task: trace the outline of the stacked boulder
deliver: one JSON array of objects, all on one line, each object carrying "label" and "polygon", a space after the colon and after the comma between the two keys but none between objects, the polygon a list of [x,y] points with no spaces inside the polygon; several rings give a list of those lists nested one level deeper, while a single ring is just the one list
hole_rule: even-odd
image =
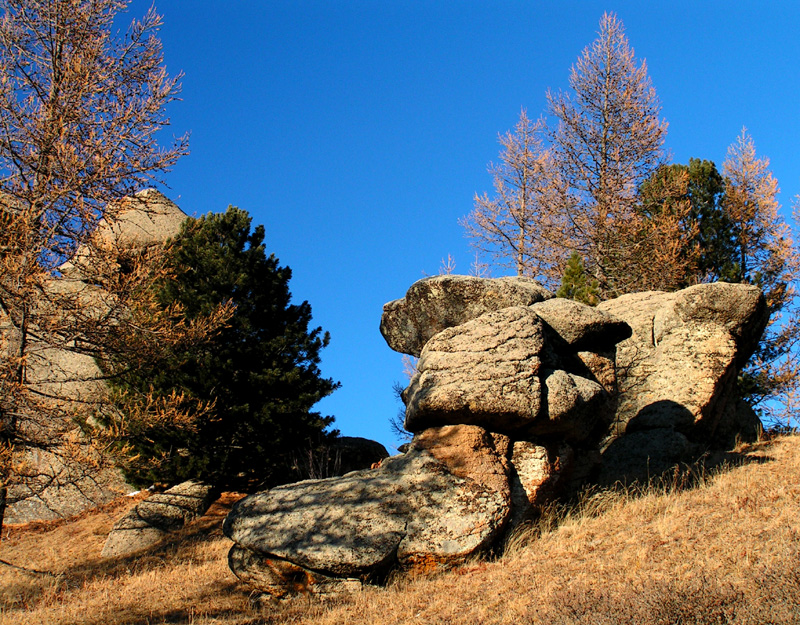
[{"label": "stacked boulder", "polygon": [[565,489],[589,481],[644,480],[710,448],[731,446],[735,439],[755,437],[760,425],[756,416],[734,400],[736,375],[756,346],[767,321],[766,302],[758,289],[749,285],[703,284],[675,293],[638,293],[592,307],[554,297],[536,282],[522,277],[491,279],[462,276],[439,276],[415,282],[404,298],[385,304],[380,330],[392,349],[419,358],[416,372],[402,395],[406,406],[405,428],[415,435],[405,454],[387,459],[377,469],[353,472],[339,478],[312,480],[283,486],[242,499],[229,514],[222,529],[235,542],[228,561],[236,576],[276,598],[302,591],[322,595],[359,588],[364,582],[379,582],[392,568],[431,573],[492,549],[504,536]]},{"label": "stacked boulder", "polygon": [[628,325],[601,311],[553,296],[532,279],[520,278],[483,279],[464,276],[442,276],[423,280],[413,285],[404,299],[386,304],[380,329],[392,349],[419,357],[418,371],[403,395],[407,407],[405,427],[415,435],[407,453],[385,460],[379,468],[324,480],[312,480],[275,488],[239,501],[227,518],[223,530],[235,543],[228,560],[232,570],[242,579],[275,597],[300,591],[324,594],[350,589],[366,581],[379,581],[392,568],[431,573],[491,549],[511,527],[524,521],[567,480],[578,450],[595,448],[614,420],[615,373],[614,345],[632,334]]}]

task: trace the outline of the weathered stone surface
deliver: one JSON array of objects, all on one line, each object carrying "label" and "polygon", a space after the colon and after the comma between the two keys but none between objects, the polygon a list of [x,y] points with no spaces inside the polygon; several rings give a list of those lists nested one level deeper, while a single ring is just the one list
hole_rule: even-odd
[{"label": "weathered stone surface", "polygon": [[213,489],[210,485],[195,481],[187,481],[163,492],[154,494],[140,503],[114,525],[101,552],[104,557],[126,555],[155,544],[171,532],[179,529],[205,513],[211,503],[214,493]]},{"label": "weathered stone surface", "polygon": [[228,564],[236,576],[244,582],[278,599],[298,594],[309,594],[322,597],[330,595],[340,595],[360,590],[363,585],[359,578],[340,578],[328,576],[321,573],[305,569],[285,560],[271,558],[244,548],[235,543],[228,554]]},{"label": "weathered stone surface", "polygon": [[[29,466],[36,467],[37,478],[29,480],[26,484],[12,485],[9,489],[9,506],[6,511],[5,522],[9,524],[18,524],[38,520],[53,520],[65,518],[81,513],[85,510],[110,501],[119,496],[132,491],[132,487],[125,481],[118,470],[105,468],[99,471],[92,467],[88,467],[78,463],[65,463],[59,454],[43,450],[32,450],[22,458]],[[86,456],[90,457],[94,450],[85,449]]]},{"label": "weathered stone surface", "polygon": [[576,302],[572,300],[558,297],[534,304],[530,308],[569,345],[580,351],[605,352],[613,348],[619,342],[631,336],[631,328],[621,320],[593,307]]},{"label": "weathered stone surface", "polygon": [[[245,498],[236,504],[224,523],[224,532],[241,547],[271,560],[284,560],[304,569],[339,578],[363,578],[397,564],[406,568],[425,570],[458,562],[488,547],[502,529],[509,514],[508,485],[503,493],[492,488],[501,460],[487,448],[477,474],[486,484],[469,477],[456,476],[430,452],[435,446],[432,434],[427,440],[428,449],[413,446],[406,454],[387,459],[379,469],[349,473],[343,477],[308,481],[280,487]],[[454,449],[475,444],[475,439],[468,433],[450,438],[464,438],[463,445],[442,445],[441,454],[457,469],[465,469]],[[476,432],[476,436],[485,441],[492,438]]]},{"label": "weathered stone surface", "polygon": [[560,370],[546,372],[545,383],[545,410],[540,418],[527,431],[533,435],[558,434],[568,441],[582,441],[598,430],[596,429],[613,416],[607,408],[608,395],[599,384],[588,379]]},{"label": "weathered stone surface", "polygon": [[632,432],[615,439],[603,453],[603,464],[596,481],[602,485],[611,485],[618,481],[629,482],[637,481],[644,482],[660,476],[664,473],[693,455],[698,449],[689,441],[685,435],[670,428],[658,428],[648,430]]},{"label": "weathered stone surface", "polygon": [[436,335],[425,345],[418,366],[418,370],[403,395],[407,407],[405,429],[416,433],[428,427],[446,424],[468,424],[479,425],[493,431],[504,431],[518,429],[531,425],[538,415],[541,407],[540,354],[543,346],[542,321],[527,307],[511,307],[488,313],[458,326],[449,328]]},{"label": "weathered stone surface", "polygon": [[615,351],[597,353],[599,352],[579,351],[576,355],[586,369],[580,372],[583,376],[600,384],[609,395],[616,395],[617,390],[616,357]]},{"label": "weathered stone surface", "polygon": [[729,444],[740,430],[750,432],[757,430],[751,413],[738,418],[734,400],[737,372],[756,346],[766,321],[766,304],[760,291],[751,285],[716,283],[699,285],[674,293],[655,292],[631,294],[600,304],[598,308],[627,322],[633,329],[633,335],[618,345],[616,358],[619,394],[614,423],[603,447],[604,466],[602,474],[604,481],[651,477],[679,461],[703,446]]},{"label": "weathered stone surface", "polygon": [[419,281],[410,287],[405,297],[385,304],[381,321],[380,330],[390,347],[396,351],[416,356],[420,355],[425,344],[436,334],[448,328],[460,325],[485,313],[513,306],[527,306],[552,298],[552,294],[532,279],[520,277],[506,277],[494,279],[479,278],[472,276],[447,275],[427,278]]},{"label": "weathered stone surface", "polygon": [[510,446],[510,438],[502,435],[493,434],[480,427],[467,425],[452,425],[424,430],[414,438],[412,445],[414,449],[425,450],[447,467],[448,471],[458,477],[471,479],[493,491],[500,493],[508,501],[509,495],[507,454]]},{"label": "weathered stone surface", "polygon": [[718,282],[690,287],[677,293],[675,298],[674,309],[677,316],[686,323],[710,323],[723,326],[736,340],[739,360],[740,364],[744,364],[756,348],[768,320],[768,312],[765,300],[759,288],[753,285]]},{"label": "weathered stone surface", "polygon": [[[717,283],[697,286],[670,294],[654,292],[629,295],[600,304],[599,308],[628,322],[634,330],[633,336],[617,346],[617,369],[620,390],[614,435],[621,433],[630,425],[631,429],[673,427],[688,434],[691,429],[712,433],[725,409],[725,403],[732,395],[738,366],[742,361],[742,345],[746,350],[753,341],[750,336],[744,337],[745,329],[761,331],[763,327],[764,300],[758,289],[747,285]],[[723,309],[713,303],[717,295],[727,304]]]},{"label": "weathered stone surface", "polygon": [[[95,234],[99,239],[115,245],[122,249],[142,248],[156,244],[161,244],[178,233],[182,224],[188,217],[179,207],[155,189],[146,189],[120,200],[117,218],[112,222],[105,220],[101,221]],[[93,261],[88,248],[84,246],[78,249],[73,257],[59,267],[59,271],[68,281],[80,280],[84,273],[82,266]]]},{"label": "weathered stone surface", "polygon": [[526,441],[516,441],[513,445],[511,461],[512,470],[510,476],[512,510],[508,529],[512,529],[528,519],[553,497],[573,462],[573,453],[571,448],[564,443],[552,449]]}]

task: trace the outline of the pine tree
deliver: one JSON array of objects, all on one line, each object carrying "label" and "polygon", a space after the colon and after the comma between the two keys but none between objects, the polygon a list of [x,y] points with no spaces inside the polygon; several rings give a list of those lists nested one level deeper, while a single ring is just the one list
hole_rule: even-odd
[{"label": "pine tree", "polygon": [[758,285],[765,295],[770,313],[770,323],[755,355],[746,366],[740,379],[740,390],[752,404],[771,412],[774,420],[797,419],[793,410],[800,392],[800,360],[795,348],[800,340],[800,322],[795,311],[787,309],[796,296],[796,285],[800,270],[800,259],[789,228],[778,212],[778,183],[769,169],[769,158],[758,158],[753,140],[744,128],[736,142],[730,146],[723,169],[727,182],[723,207],[732,226],[734,238],[734,280]]},{"label": "pine tree", "polygon": [[685,234],[682,252],[683,260],[683,275],[674,288],[682,288],[694,284],[718,280],[737,281],[736,268],[735,236],[732,223],[724,207],[725,195],[725,180],[712,161],[691,158],[688,165],[672,164],[660,167],[640,186],[638,211],[648,219],[661,218],[664,213],[672,213],[681,202],[689,205],[689,211],[681,210],[683,217],[682,229]]},{"label": "pine tree", "polygon": [[491,257],[501,266],[512,268],[517,274],[535,277],[546,285],[555,286],[554,276],[560,273],[560,256],[554,249],[555,240],[560,239],[562,224],[556,222],[557,216],[551,209],[558,188],[550,154],[544,145],[543,138],[546,128],[543,120],[531,121],[524,109],[513,131],[499,137],[501,148],[499,164],[490,164],[488,170],[493,178],[495,193],[492,197],[485,193],[474,197],[474,210],[460,222],[475,249]]},{"label": "pine tree", "polygon": [[179,305],[190,319],[202,316],[227,301],[235,307],[227,326],[210,342],[192,349],[175,352],[157,367],[137,371],[126,379],[126,388],[138,390],[142,397],[152,392],[161,397],[177,391],[192,399],[214,402],[209,413],[200,417],[190,428],[144,426],[128,452],[127,474],[138,483],[169,482],[198,478],[229,488],[268,486],[293,480],[292,463],[297,450],[318,444],[333,419],[312,411],[312,406],[339,386],[322,376],[318,367],[320,350],[329,344],[329,335],[318,328],[310,328],[311,309],[308,303],[292,304],[289,288],[291,269],[280,266],[277,257],[265,253],[263,225],[251,229],[251,219],[247,212],[231,206],[225,213],[187,220],[168,252],[173,276],[158,285],[158,298],[163,308]]},{"label": "pine tree", "polygon": [[600,299],[596,281],[589,279],[585,271],[581,257],[577,252],[573,252],[568,261],[561,285],[556,293],[557,297],[567,298],[592,306],[598,305]]}]

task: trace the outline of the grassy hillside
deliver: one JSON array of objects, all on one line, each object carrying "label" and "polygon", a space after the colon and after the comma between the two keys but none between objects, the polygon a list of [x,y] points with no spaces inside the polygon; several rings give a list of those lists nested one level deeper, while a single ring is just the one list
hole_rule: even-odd
[{"label": "grassy hillside", "polygon": [[603,491],[586,498],[581,506],[548,517],[549,521],[517,540],[494,562],[472,564],[433,579],[396,578],[387,589],[375,589],[325,604],[305,597],[281,604],[259,602],[227,569],[225,557],[230,544],[220,533],[221,521],[236,495],[225,495],[205,516],[171,541],[135,557],[104,560],[98,557],[107,531],[133,501],[125,500],[68,522],[11,528],[0,544],[0,559],[52,574],[33,574],[0,565],[0,624],[96,625],[180,623],[238,625],[301,623],[312,625],[377,624],[546,623],[550,625],[597,623],[800,623],[800,437],[783,437],[744,449],[741,464],[699,479],[696,485],[684,489],[683,479],[645,493]]}]

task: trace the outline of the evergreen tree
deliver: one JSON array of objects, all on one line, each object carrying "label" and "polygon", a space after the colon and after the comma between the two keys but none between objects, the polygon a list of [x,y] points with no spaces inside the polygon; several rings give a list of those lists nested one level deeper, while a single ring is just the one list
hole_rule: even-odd
[{"label": "evergreen tree", "polygon": [[580,256],[577,252],[573,252],[569,258],[561,285],[556,293],[557,297],[567,298],[592,306],[597,305],[600,300],[597,282],[588,278],[584,268],[582,260]]},{"label": "evergreen tree", "polygon": [[688,165],[674,164],[662,166],[639,187],[640,212],[650,220],[666,211],[674,211],[676,206],[688,201],[689,211],[683,211],[683,231],[692,233],[685,243],[683,254],[687,261],[685,274],[677,287],[681,288],[702,282],[721,280],[732,282],[739,281],[734,225],[724,206],[726,183],[713,161],[691,158]]},{"label": "evergreen tree", "polygon": [[175,352],[159,367],[135,372],[125,383],[145,394],[153,392],[163,397],[177,391],[190,399],[214,402],[211,411],[197,419],[194,428],[148,427],[140,431],[136,444],[131,446],[127,474],[137,483],[173,482],[196,477],[230,489],[272,485],[293,480],[292,463],[298,451],[319,442],[333,419],[311,411],[312,406],[339,386],[330,379],[323,378],[318,367],[320,350],[329,343],[329,335],[318,328],[309,329],[311,309],[308,303],[292,304],[288,286],[292,270],[279,266],[277,257],[265,254],[263,225],[251,230],[251,219],[247,212],[231,206],[226,212],[187,220],[169,250],[173,275],[158,285],[158,297],[163,308],[178,304],[189,318],[201,316],[230,300],[235,309],[227,326],[209,342],[179,353]]}]

